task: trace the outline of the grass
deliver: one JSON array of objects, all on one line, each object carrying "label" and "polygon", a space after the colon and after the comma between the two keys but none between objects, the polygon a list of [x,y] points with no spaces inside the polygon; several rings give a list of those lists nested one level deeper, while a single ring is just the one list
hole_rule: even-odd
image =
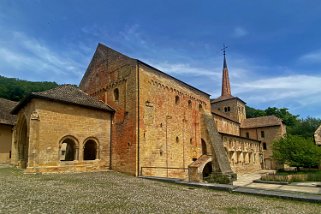
[{"label": "grass", "polygon": [[230,214],[249,214],[260,213],[260,211],[259,210],[254,208],[240,207],[229,207],[231,208],[226,208],[227,213]]},{"label": "grass", "polygon": [[302,171],[279,171],[275,174],[262,175],[261,180],[268,181],[288,182],[290,183],[293,182],[321,182],[321,170],[306,170]]},{"label": "grass", "polygon": [[279,199],[231,193],[200,188],[190,188],[183,185],[179,185],[142,179],[127,175],[115,172],[107,172],[64,174],[47,174],[43,175],[39,174],[27,175],[22,173],[22,171],[14,168],[0,168],[0,213],[296,213],[299,209],[303,213],[321,213],[321,206],[317,204]]}]

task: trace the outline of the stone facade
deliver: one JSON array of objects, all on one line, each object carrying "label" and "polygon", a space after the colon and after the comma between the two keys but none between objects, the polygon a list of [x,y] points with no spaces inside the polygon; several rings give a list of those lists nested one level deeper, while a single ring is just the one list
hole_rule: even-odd
[{"label": "stone facade", "polygon": [[138,169],[137,165],[138,159],[138,129],[137,125],[138,109],[138,87],[137,82],[138,80],[137,65],[136,61],[118,52],[99,44],[91,62],[80,84],[80,89],[92,96],[102,101],[111,106],[116,111],[113,119],[112,134],[112,140],[113,144],[112,149],[112,169],[117,171],[124,172],[134,175],[138,175]]},{"label": "stone facade", "polygon": [[[280,139],[280,138],[286,134],[286,127],[279,118],[278,118],[274,116],[270,116],[271,120],[275,121],[273,126],[272,125],[265,123],[258,125],[260,124],[254,124],[251,126],[245,126],[243,123],[241,126],[241,136],[243,137],[252,139],[260,141],[262,145],[263,155],[263,162],[264,160],[263,168],[266,169],[277,169],[278,165],[273,161],[272,156],[272,149],[273,141]],[[247,119],[250,120],[257,120],[264,121],[266,117],[260,117],[252,119]]]},{"label": "stone facade", "polygon": [[12,136],[13,128],[16,122],[16,118],[15,116],[10,114],[10,112],[17,104],[16,102],[0,98],[0,164],[9,164],[11,160],[11,154]]},{"label": "stone facade", "polygon": [[11,125],[4,124],[0,124],[0,164],[2,164],[6,163],[6,164],[10,163],[11,155],[11,148],[12,136],[12,132],[13,126]]},{"label": "stone facade", "polygon": [[51,172],[72,172],[95,171],[106,170],[110,168],[111,125],[112,117],[112,113],[110,112],[78,105],[58,101],[39,98],[31,98],[29,101],[17,107],[15,111],[18,115],[17,123],[14,133],[12,149],[12,158],[11,163],[25,169],[26,173]]},{"label": "stone facade", "polygon": [[140,63],[139,68],[140,80],[139,103],[140,121],[139,119],[140,140],[139,156],[140,160],[140,174],[167,177],[175,177],[188,179],[188,166],[196,160],[203,154],[211,154],[210,144],[207,136],[202,132],[201,119],[203,112],[210,112],[209,95],[192,88],[185,84],[181,84],[176,80],[160,72],[149,66]]},{"label": "stone facade", "polygon": [[[143,62],[128,57],[103,45],[99,44],[91,62],[80,84],[80,89],[106,103],[116,110],[112,130],[112,169],[136,175],[173,177],[187,179],[189,166],[194,162],[200,159],[203,154],[211,156],[214,150],[209,138],[206,127],[202,119],[205,114],[211,115],[211,109],[209,95],[181,81],[174,78]],[[224,162],[224,158],[213,158],[213,162]],[[228,161],[224,171],[229,173],[229,166]],[[222,142],[217,142],[217,146],[223,148]],[[221,163],[216,165],[225,166]],[[220,167],[215,168],[220,171]]]},{"label": "stone facade", "polygon": [[262,157],[263,159],[261,144],[259,140],[253,140],[236,136],[226,134],[222,133],[224,146],[228,155],[228,158],[231,165],[232,170],[237,173],[240,174],[258,171],[258,170],[262,169]]}]

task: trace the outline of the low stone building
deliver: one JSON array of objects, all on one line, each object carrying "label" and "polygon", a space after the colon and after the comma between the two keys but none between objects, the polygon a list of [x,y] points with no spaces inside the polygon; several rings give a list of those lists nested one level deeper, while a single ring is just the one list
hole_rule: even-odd
[{"label": "low stone building", "polygon": [[105,104],[89,96],[74,86],[68,85],[64,85],[47,91],[32,93],[20,102],[12,111],[13,114],[17,114],[17,123],[13,134],[12,155],[11,163],[25,169],[25,172],[33,173],[42,172],[69,172],[106,170],[110,168],[111,160],[111,129],[112,117],[114,110]]},{"label": "low stone building", "polygon": [[261,142],[263,153],[263,169],[276,169],[279,167],[272,157],[273,151],[272,152],[273,141],[277,140],[286,134],[286,127],[282,120],[275,116],[263,116],[261,117],[251,118],[243,120],[240,127],[241,135],[242,137],[257,140]]},{"label": "low stone building", "polygon": [[16,122],[16,116],[10,114],[10,112],[17,104],[16,102],[0,98],[0,164],[8,164],[10,163],[11,155],[12,135],[13,128]]}]

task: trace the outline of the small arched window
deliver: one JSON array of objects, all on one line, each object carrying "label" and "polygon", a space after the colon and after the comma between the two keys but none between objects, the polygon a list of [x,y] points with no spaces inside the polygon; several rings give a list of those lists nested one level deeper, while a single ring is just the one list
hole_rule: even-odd
[{"label": "small arched window", "polygon": [[175,104],[178,105],[180,100],[179,96],[177,96],[179,95],[175,96]]},{"label": "small arched window", "polygon": [[199,110],[201,111],[203,108],[202,104],[199,104]]},{"label": "small arched window", "polygon": [[179,137],[177,135],[176,139],[176,143],[179,143]]},{"label": "small arched window", "polygon": [[188,100],[188,107],[191,108],[192,108],[192,101],[190,100]]},{"label": "small arched window", "polygon": [[119,101],[119,89],[117,88],[115,88],[113,92],[114,97],[114,101]]}]

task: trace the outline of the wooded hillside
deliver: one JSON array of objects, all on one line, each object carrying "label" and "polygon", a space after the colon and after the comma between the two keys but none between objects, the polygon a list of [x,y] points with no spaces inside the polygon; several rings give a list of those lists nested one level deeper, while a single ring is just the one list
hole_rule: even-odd
[{"label": "wooded hillside", "polygon": [[44,91],[55,87],[59,85],[55,82],[35,82],[23,80],[21,80],[14,78],[9,78],[1,76],[0,77],[0,97],[11,100],[15,101],[19,101],[20,100],[28,94],[32,92]]}]

